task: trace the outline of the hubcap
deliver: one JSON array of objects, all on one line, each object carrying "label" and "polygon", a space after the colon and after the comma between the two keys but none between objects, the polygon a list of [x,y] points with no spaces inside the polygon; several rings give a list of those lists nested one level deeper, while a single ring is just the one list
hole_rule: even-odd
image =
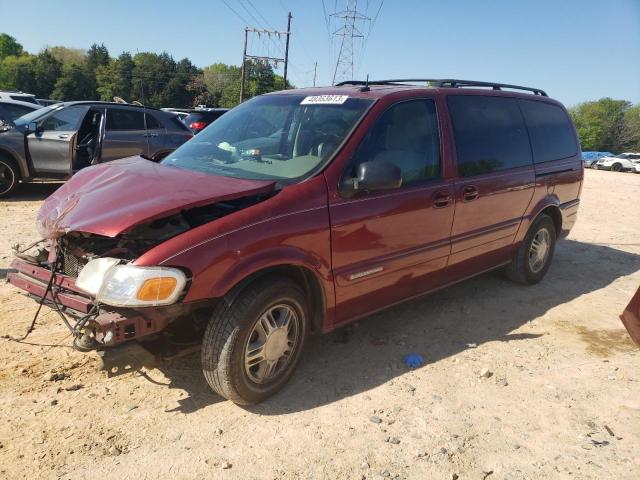
[{"label": "hubcap", "polygon": [[529,252],[529,265],[532,272],[537,273],[542,270],[546,263],[550,250],[551,243],[550,232],[545,228],[541,228],[536,234],[533,239]]},{"label": "hubcap", "polygon": [[293,308],[284,304],[279,304],[268,309],[258,320],[253,327],[246,346],[244,355],[245,371],[251,380],[260,384],[271,381],[286,369],[299,342],[300,320]]},{"label": "hubcap", "polygon": [[13,184],[15,180],[12,170],[5,164],[0,162],[0,193],[3,193],[9,190]]}]

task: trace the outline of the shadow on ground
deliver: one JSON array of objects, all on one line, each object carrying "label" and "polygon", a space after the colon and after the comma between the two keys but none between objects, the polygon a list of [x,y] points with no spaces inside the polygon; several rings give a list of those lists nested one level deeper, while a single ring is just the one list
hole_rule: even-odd
[{"label": "shadow on ground", "polygon": [[[605,246],[566,240],[558,244],[554,262],[545,279],[538,285],[526,287],[509,282],[498,273],[489,273],[436,293],[375,314],[355,328],[344,328],[330,335],[310,339],[301,364],[288,385],[274,397],[247,410],[258,414],[274,415],[310,409],[370,390],[406,372],[402,359],[406,353],[415,352],[422,354],[428,364],[453,356],[466,349],[469,343],[481,344],[494,341],[523,342],[540,335],[510,333],[528,322],[544,314],[550,309],[606,287],[618,278],[640,270],[640,256]],[[195,354],[158,366],[170,380],[169,388],[184,389],[189,394],[178,409],[186,414],[221,400],[209,390],[200,369],[199,355]],[[618,312],[612,312],[612,318],[617,318]]]},{"label": "shadow on ground", "polygon": [[32,183],[26,183],[20,184],[14,193],[8,198],[3,198],[2,203],[20,202],[29,201],[40,201],[45,199],[56,191],[56,190],[64,184],[60,182],[36,182]]}]

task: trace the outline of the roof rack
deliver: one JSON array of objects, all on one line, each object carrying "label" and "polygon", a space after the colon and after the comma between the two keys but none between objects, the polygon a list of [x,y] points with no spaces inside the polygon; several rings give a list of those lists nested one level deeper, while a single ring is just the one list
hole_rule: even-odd
[{"label": "roof rack", "polygon": [[351,85],[360,85],[364,86],[375,85],[397,85],[405,83],[426,83],[430,85],[428,86],[447,88],[474,87],[489,87],[495,90],[501,90],[504,88],[516,90],[521,90],[530,92],[535,95],[548,96],[544,90],[536,88],[499,83],[469,80],[451,79],[391,79],[389,80],[382,80],[366,81],[354,80],[344,81],[336,84],[336,86]]}]

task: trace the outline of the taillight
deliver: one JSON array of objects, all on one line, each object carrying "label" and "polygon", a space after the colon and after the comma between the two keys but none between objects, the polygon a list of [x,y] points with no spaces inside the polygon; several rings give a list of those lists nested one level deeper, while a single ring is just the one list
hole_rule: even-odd
[{"label": "taillight", "polygon": [[190,129],[194,130],[198,130],[198,131],[203,129],[206,127],[206,123],[204,122],[198,121],[196,122],[192,122],[189,126]]}]

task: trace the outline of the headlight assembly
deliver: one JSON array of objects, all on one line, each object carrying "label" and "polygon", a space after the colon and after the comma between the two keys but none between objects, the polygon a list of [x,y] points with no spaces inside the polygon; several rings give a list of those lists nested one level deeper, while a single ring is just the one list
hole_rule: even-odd
[{"label": "headlight assembly", "polygon": [[186,275],[181,270],[167,267],[146,267],[131,265],[121,265],[119,259],[107,258],[101,258],[90,261],[81,271],[76,282],[76,286],[95,296],[98,302],[113,306],[128,307],[153,306],[167,305],[175,303],[184,290],[187,280]]}]

